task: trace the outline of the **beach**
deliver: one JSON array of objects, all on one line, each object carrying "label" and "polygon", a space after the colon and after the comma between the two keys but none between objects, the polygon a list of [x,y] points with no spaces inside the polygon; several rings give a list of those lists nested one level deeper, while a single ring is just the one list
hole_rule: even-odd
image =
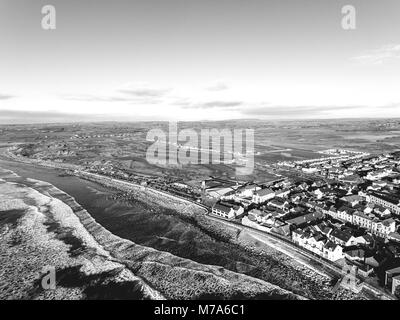
[{"label": "beach", "polygon": [[[21,215],[11,223],[2,223],[1,236],[2,279],[4,284],[2,290],[4,296],[19,299],[27,298],[40,299],[76,299],[91,298],[90,292],[100,292],[92,288],[103,287],[124,287],[126,296],[116,298],[170,299],[197,298],[210,296],[225,299],[233,297],[275,299],[297,299],[301,297],[267,282],[215,266],[199,264],[191,260],[178,257],[169,253],[138,245],[130,241],[114,235],[99,224],[71,197],[46,182],[30,180],[30,188],[23,184],[10,182],[17,177],[11,171],[2,171],[2,181],[0,191],[2,198],[2,212],[13,210],[20,210]],[[61,274],[61,282],[57,282],[57,289],[50,292],[40,288],[41,273],[44,266],[54,266],[57,274]],[[19,276],[21,272],[21,267],[24,271],[24,280],[20,281]],[[55,198],[56,193],[59,198],[63,197],[64,201]]]}]

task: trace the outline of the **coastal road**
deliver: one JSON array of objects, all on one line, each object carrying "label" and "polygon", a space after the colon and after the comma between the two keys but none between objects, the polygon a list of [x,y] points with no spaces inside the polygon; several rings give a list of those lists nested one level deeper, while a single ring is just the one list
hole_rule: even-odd
[{"label": "coastal road", "polygon": [[[307,251],[296,246],[287,239],[283,239],[277,235],[258,230],[247,226],[208,214],[207,218],[219,223],[225,224],[227,226],[236,228],[247,233],[256,240],[265,244],[270,247],[279,251],[290,257],[299,263],[316,272],[324,276],[334,279],[338,279],[343,276],[341,266],[335,264],[331,262],[328,262]],[[361,278],[363,288],[367,294],[369,296],[374,299],[395,300],[395,298],[383,291],[383,289],[375,287],[368,283],[364,282],[364,278]]]},{"label": "coastal road", "polygon": [[281,239],[271,234],[246,226],[219,218],[211,215],[207,215],[207,218],[230,227],[233,227],[246,232],[257,241],[261,242],[270,247],[281,252],[307,267],[320,274],[332,278],[337,278],[341,276],[341,268],[328,263],[311,254],[299,249],[299,248],[289,242],[285,242]]}]

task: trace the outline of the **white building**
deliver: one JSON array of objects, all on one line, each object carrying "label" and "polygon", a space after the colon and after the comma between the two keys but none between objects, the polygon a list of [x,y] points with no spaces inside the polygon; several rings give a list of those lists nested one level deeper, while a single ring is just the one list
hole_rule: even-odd
[{"label": "white building", "polygon": [[269,189],[262,189],[257,191],[256,191],[253,196],[252,201],[257,204],[262,203],[274,198],[275,197],[275,193],[273,190]]}]

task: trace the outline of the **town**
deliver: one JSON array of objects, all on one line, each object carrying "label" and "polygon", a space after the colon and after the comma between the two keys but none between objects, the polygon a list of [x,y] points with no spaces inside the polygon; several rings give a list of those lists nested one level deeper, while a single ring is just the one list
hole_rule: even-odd
[{"label": "town", "polygon": [[211,216],[255,229],[291,242],[299,250],[309,253],[343,270],[351,269],[355,279],[365,281],[399,298],[400,272],[400,176],[400,152],[377,155],[340,149],[328,149],[320,152],[321,158],[287,162],[279,162],[275,164],[276,169],[294,173],[289,177],[282,176],[278,179],[264,183],[247,182],[217,177],[211,177],[202,181],[200,185],[175,178],[156,177],[148,175],[129,174],[111,162],[93,162],[85,169],[90,172],[125,180],[166,192],[197,203],[206,207]]},{"label": "town", "polygon": [[203,182],[203,189],[211,197],[218,198],[211,211],[212,215],[233,221],[289,240],[301,250],[305,250],[341,268],[351,268],[354,272],[355,276],[378,286],[385,287],[390,293],[399,297],[400,273],[400,235],[397,230],[400,223],[400,152],[375,156],[364,153],[341,150],[329,150],[321,153],[327,156],[319,159],[277,164],[277,165],[302,172],[302,176],[298,178],[284,178],[264,184],[249,183],[241,185],[219,179],[210,179]]}]

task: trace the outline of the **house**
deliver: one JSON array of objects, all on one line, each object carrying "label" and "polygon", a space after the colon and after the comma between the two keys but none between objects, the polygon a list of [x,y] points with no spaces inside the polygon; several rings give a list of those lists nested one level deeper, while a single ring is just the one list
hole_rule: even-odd
[{"label": "house", "polygon": [[316,195],[317,199],[321,199],[324,195],[324,192],[320,191],[322,190],[318,188],[319,189],[317,189],[312,192]]},{"label": "house", "polygon": [[322,222],[314,226],[316,230],[323,234],[323,235],[328,236],[333,230],[327,222]]},{"label": "house", "polygon": [[298,245],[327,259],[331,261],[336,261],[343,258],[342,250],[341,246],[336,244],[329,240],[327,240],[325,236],[317,231],[315,231],[312,227],[308,227],[304,229],[298,228],[292,232],[292,241]]},{"label": "house", "polygon": [[378,216],[382,218],[386,217],[390,217],[391,215],[391,211],[389,209],[379,205],[376,205],[373,210],[374,213],[378,215]]},{"label": "house", "polygon": [[366,199],[365,198],[359,195],[351,195],[343,197],[340,199],[346,202],[352,207],[353,207],[362,202]]},{"label": "house", "polygon": [[343,248],[339,245],[329,240],[328,240],[325,245],[323,251],[323,256],[331,261],[336,261],[343,258],[343,254],[342,250]]},{"label": "house", "polygon": [[305,248],[308,250],[320,255],[322,255],[323,249],[323,247],[326,241],[326,238],[321,234],[317,232],[311,228],[300,229],[298,228],[292,232],[292,241],[300,246]]},{"label": "house", "polygon": [[290,231],[290,226],[287,224],[278,220],[275,220],[275,224],[271,229],[272,232],[282,235],[286,236],[290,236],[291,232]]},{"label": "house", "polygon": [[358,174],[353,174],[351,175],[345,176],[340,178],[339,180],[346,183],[353,184],[358,184],[364,181],[363,180]]},{"label": "house", "polygon": [[206,193],[210,196],[217,199],[222,198],[220,197],[232,198],[234,194],[234,188],[230,187],[220,187],[222,188],[218,188],[208,189],[207,188]]},{"label": "house", "polygon": [[279,190],[275,191],[275,196],[281,198],[283,198],[288,197],[291,191],[290,189],[281,189],[283,190]]},{"label": "house", "polygon": [[252,198],[253,194],[257,191],[261,189],[260,187],[254,184],[251,184],[244,186],[238,189],[238,195],[241,197],[248,198]]},{"label": "house", "polygon": [[338,209],[337,210],[337,218],[343,221],[353,223],[353,214],[355,211],[355,210],[346,206],[342,206]]},{"label": "house", "polygon": [[301,206],[297,206],[295,207],[294,207],[289,210],[290,212],[291,213],[297,216],[297,215],[301,215],[307,213],[305,212],[307,209]]},{"label": "house", "polygon": [[336,206],[331,205],[333,206],[330,206],[327,210],[323,210],[324,213],[330,216],[335,219],[338,219],[337,215],[337,211],[335,207]]},{"label": "house", "polygon": [[220,203],[216,203],[212,208],[212,214],[214,214],[222,217],[228,219],[233,219],[238,216],[239,216],[244,213],[244,208],[240,206],[234,205],[229,205]]},{"label": "house", "polygon": [[374,241],[374,240],[371,235],[367,234],[360,236],[355,238],[354,241],[355,244],[362,245],[367,245],[367,246],[373,243]]},{"label": "house", "polygon": [[400,243],[400,234],[397,232],[392,232],[388,234],[387,239],[391,240],[395,242]]},{"label": "house", "polygon": [[308,190],[309,188],[309,184],[305,181],[299,181],[297,184],[298,191],[299,190]]},{"label": "house", "polygon": [[347,195],[347,191],[341,188],[337,187],[338,188],[334,188],[332,191],[332,193],[336,195],[339,198],[341,198]]},{"label": "house", "polygon": [[255,221],[260,224],[265,223],[267,223],[267,221],[271,216],[271,214],[257,209],[253,209],[248,212],[248,216],[251,221]]},{"label": "house", "polygon": [[385,272],[385,286],[392,288],[392,285],[393,277],[399,276],[400,274],[400,267],[395,267],[397,268],[390,269]]},{"label": "house", "polygon": [[396,230],[396,223],[394,219],[393,218],[389,218],[382,221],[374,221],[371,226],[371,232],[376,235],[380,237],[385,238],[391,233],[395,232]]},{"label": "house", "polygon": [[362,276],[366,278],[372,274],[374,270],[374,268],[367,264],[358,264],[357,267],[357,273]]},{"label": "house", "polygon": [[306,197],[306,193],[304,192],[294,192],[296,193],[292,193],[290,197],[290,201],[294,203],[298,203],[299,202],[304,198]]},{"label": "house", "polygon": [[367,254],[365,250],[365,249],[359,247],[351,246],[352,247],[348,247],[343,250],[344,256],[347,259],[353,262],[355,261],[363,263],[365,262],[365,259]]},{"label": "house", "polygon": [[355,211],[353,215],[353,219],[352,223],[366,229],[370,230],[375,216],[371,214],[367,214],[363,212],[359,211]]},{"label": "house", "polygon": [[392,286],[391,291],[393,295],[397,292],[396,291],[397,288],[400,284],[400,275],[399,275],[392,277]]},{"label": "house", "polygon": [[286,219],[286,223],[294,228],[296,228],[307,225],[322,219],[324,216],[325,215],[321,212],[313,212],[298,217],[287,220]]},{"label": "house", "polygon": [[323,254],[323,249],[327,241],[326,237],[319,233],[317,233],[308,239],[308,246],[309,250],[317,254],[322,256]]},{"label": "house", "polygon": [[292,241],[297,244],[301,246],[305,245],[303,244],[305,236],[304,235],[304,231],[302,229],[298,228],[292,231]]},{"label": "house", "polygon": [[366,177],[366,179],[373,181],[379,180],[391,174],[392,173],[391,170],[383,169],[379,170],[376,170],[368,173]]},{"label": "house", "polygon": [[400,258],[400,245],[397,243],[393,242],[389,242],[386,246],[386,248],[391,255],[392,258]]},{"label": "house", "polygon": [[364,213],[367,213],[368,214],[373,212],[376,205],[372,203],[368,203],[364,208]]},{"label": "house", "polygon": [[312,174],[318,172],[318,169],[314,167],[308,167],[310,168],[305,167],[301,169],[303,170],[302,171],[307,174]]},{"label": "house", "polygon": [[371,256],[367,256],[365,259],[365,264],[370,266],[374,268],[378,268],[382,266],[387,260],[387,258],[384,254],[380,253],[378,253]]},{"label": "house", "polygon": [[372,184],[372,186],[377,187],[379,189],[380,189],[386,186],[387,184],[387,182],[380,180],[376,181],[375,180]]},{"label": "house", "polygon": [[255,192],[252,199],[253,202],[259,204],[267,201],[274,198],[275,196],[275,192],[272,190],[268,188],[266,189],[262,189]]},{"label": "house", "polygon": [[355,243],[355,237],[349,233],[348,232],[337,229],[335,229],[330,233],[329,238],[331,240],[335,243],[340,245],[344,247],[347,246],[351,245]]},{"label": "house", "polygon": [[400,214],[400,200],[397,196],[389,194],[374,192],[372,192],[369,196],[369,200],[373,203],[375,203],[383,206],[391,210],[396,214]]},{"label": "house", "polygon": [[270,201],[269,200],[268,205],[282,210],[286,208],[289,203],[287,201],[283,201],[276,199],[274,199]]}]

